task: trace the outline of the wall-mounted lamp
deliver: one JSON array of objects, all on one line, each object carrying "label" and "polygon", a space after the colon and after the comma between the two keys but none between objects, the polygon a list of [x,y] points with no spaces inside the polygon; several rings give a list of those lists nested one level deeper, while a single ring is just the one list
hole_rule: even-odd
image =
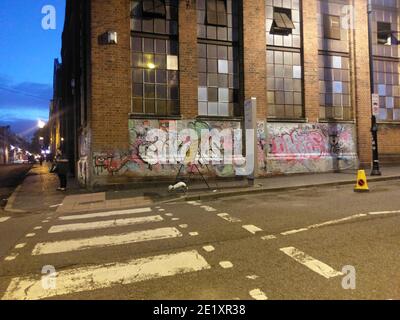
[{"label": "wall-mounted lamp", "polygon": [[118,37],[117,32],[113,31],[109,31],[105,34],[107,34],[107,44],[117,44],[118,42]]}]

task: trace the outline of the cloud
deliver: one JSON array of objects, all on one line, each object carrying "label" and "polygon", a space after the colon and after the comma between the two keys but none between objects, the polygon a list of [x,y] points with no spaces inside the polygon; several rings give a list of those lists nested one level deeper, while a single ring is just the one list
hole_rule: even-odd
[{"label": "cloud", "polygon": [[50,85],[30,82],[14,83],[10,78],[0,74],[0,125],[10,125],[13,131],[19,134],[30,136],[32,134],[32,130],[35,126],[38,118],[47,120],[49,111],[49,103],[53,93],[53,89]]}]

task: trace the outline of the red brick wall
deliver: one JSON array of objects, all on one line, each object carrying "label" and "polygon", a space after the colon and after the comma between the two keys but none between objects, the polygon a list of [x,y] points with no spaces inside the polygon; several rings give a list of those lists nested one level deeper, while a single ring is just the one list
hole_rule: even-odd
[{"label": "red brick wall", "polygon": [[266,46],[265,23],[265,0],[243,0],[243,18],[244,22],[243,33],[244,59],[244,92],[245,98],[256,97],[257,99],[257,116],[259,120],[265,120],[267,113],[266,82]]},{"label": "red brick wall", "polygon": [[180,104],[181,114],[184,119],[193,118],[198,115],[198,103],[197,99],[198,91],[198,66],[197,43],[197,20],[196,1],[192,0],[188,0],[186,1],[179,1],[179,55],[180,63],[179,67],[180,71]]},{"label": "red brick wall", "polygon": [[356,104],[355,108],[357,125],[358,150],[360,162],[362,167],[370,166],[372,158],[371,133],[370,134],[371,122],[371,100],[370,81],[369,62],[368,29],[367,1],[363,0],[355,0],[354,3],[355,18],[354,47],[354,54],[355,58],[354,65],[355,96]]},{"label": "red brick wall", "polygon": [[[131,109],[131,74],[130,35],[130,0],[115,0],[111,1],[97,0],[92,0],[91,17],[91,70],[92,74],[91,81],[91,120],[93,151],[124,149],[128,149],[128,114]],[[103,45],[99,44],[98,37],[108,31],[116,31],[118,34],[118,45]]]},{"label": "red brick wall", "polygon": [[303,0],[303,39],[304,61],[304,95],[305,115],[309,122],[317,122],[319,118],[319,94],[318,51],[318,34],[317,9],[317,1],[313,0]]}]

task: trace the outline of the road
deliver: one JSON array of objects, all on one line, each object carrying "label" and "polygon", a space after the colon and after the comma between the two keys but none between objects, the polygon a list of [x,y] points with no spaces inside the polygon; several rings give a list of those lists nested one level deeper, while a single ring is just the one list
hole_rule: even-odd
[{"label": "road", "polygon": [[[0,296],[4,299],[230,299],[250,300],[301,299],[400,299],[400,199],[399,195],[400,181],[373,183],[370,194],[355,194],[350,186],[318,188],[251,196],[241,196],[205,202],[172,203],[149,207],[136,208],[129,211],[107,211],[88,214],[57,214],[53,212],[32,215],[3,217],[0,221],[0,233],[7,231],[10,237],[15,229],[24,230],[24,235],[17,238],[1,258],[0,267]],[[51,277],[52,268],[43,266],[53,266],[58,277]]]},{"label": "road", "polygon": [[0,165],[0,207],[3,201],[2,200],[8,198],[16,187],[22,182],[26,174],[32,166],[30,165],[16,165]]}]

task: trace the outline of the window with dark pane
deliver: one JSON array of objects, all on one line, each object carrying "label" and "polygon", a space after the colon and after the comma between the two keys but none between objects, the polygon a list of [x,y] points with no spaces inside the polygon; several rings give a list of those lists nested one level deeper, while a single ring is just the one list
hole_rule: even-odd
[{"label": "window with dark pane", "polygon": [[385,22],[378,22],[377,25],[377,36],[378,44],[385,45],[391,45],[392,43],[392,36],[391,23]]}]

